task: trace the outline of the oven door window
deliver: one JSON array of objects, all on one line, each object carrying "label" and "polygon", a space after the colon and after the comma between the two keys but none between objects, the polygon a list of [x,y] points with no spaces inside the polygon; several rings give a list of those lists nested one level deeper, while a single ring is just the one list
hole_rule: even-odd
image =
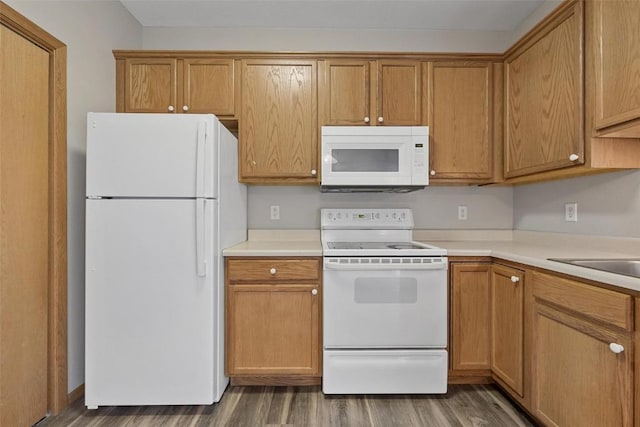
[{"label": "oven door window", "polygon": [[399,172],[400,149],[379,149],[375,148],[369,149],[331,149],[331,172]]},{"label": "oven door window", "polygon": [[354,302],[357,304],[416,304],[418,297],[418,286],[417,279],[412,277],[397,277],[377,278],[372,277],[368,278],[356,278],[354,286]]}]

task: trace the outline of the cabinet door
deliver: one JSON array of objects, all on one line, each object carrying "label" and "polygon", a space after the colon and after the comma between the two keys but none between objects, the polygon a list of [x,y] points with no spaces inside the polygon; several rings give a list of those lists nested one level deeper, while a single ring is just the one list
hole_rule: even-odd
[{"label": "cabinet door", "polygon": [[[562,426],[631,426],[633,422],[632,413],[632,403],[633,378],[632,369],[633,351],[630,340],[623,335],[612,332],[595,324],[578,319],[536,301],[533,326],[532,371],[532,413],[547,425]],[[610,348],[611,343],[619,344],[625,349],[619,353],[614,353]]]},{"label": "cabinet door", "polygon": [[[596,95],[595,106],[596,110],[595,125],[598,129],[636,119],[640,119],[640,54],[640,39],[637,34],[640,23],[640,3],[636,0],[618,0],[616,1],[594,1],[588,6],[593,8],[593,29],[596,39],[594,56],[596,77]],[[640,136],[640,130],[633,136]]]},{"label": "cabinet door", "polygon": [[430,64],[430,95],[429,110],[431,169],[432,179],[488,179],[492,178],[493,162],[493,76],[491,63],[444,62]]},{"label": "cabinet door", "polygon": [[505,124],[505,177],[515,177],[584,163],[583,69],[582,62],[583,39],[582,34],[582,2],[576,2],[546,35],[534,42],[527,43],[508,56],[505,62],[506,117]]},{"label": "cabinet door", "polygon": [[125,112],[157,112],[161,113],[174,112],[176,108],[176,78],[177,60],[173,59],[126,59],[125,64],[125,89],[124,93],[125,101]]},{"label": "cabinet door", "polygon": [[247,182],[290,182],[303,181],[312,182],[317,180],[317,140],[318,136],[317,119],[317,82],[315,61],[255,60],[245,60],[242,66],[242,108],[240,124],[240,170],[241,180]]},{"label": "cabinet door", "polygon": [[318,286],[310,285],[231,284],[228,288],[227,343],[227,375],[250,375],[299,374],[312,376],[320,374],[319,302],[321,297]]},{"label": "cabinet door", "polygon": [[326,60],[325,65],[325,70],[323,90],[324,110],[323,125],[369,125],[371,121],[370,114],[370,61],[346,60]]},{"label": "cabinet door", "polygon": [[197,113],[212,113],[218,116],[233,116],[235,112],[236,93],[235,86],[235,63],[233,59],[184,59],[183,64],[183,101],[180,107],[182,112]]},{"label": "cabinet door", "polygon": [[423,123],[422,112],[422,82],[421,63],[417,61],[400,61],[382,60],[378,62],[377,109],[377,115],[375,119],[378,125],[393,125],[416,126]]},{"label": "cabinet door", "polygon": [[490,369],[491,324],[490,303],[490,277],[491,265],[487,263],[451,263],[451,341],[452,369]]},{"label": "cabinet door", "polygon": [[519,270],[500,265],[494,265],[492,269],[491,292],[492,333],[491,346],[491,369],[494,374],[520,396],[523,397],[523,360],[524,286],[524,273]]}]

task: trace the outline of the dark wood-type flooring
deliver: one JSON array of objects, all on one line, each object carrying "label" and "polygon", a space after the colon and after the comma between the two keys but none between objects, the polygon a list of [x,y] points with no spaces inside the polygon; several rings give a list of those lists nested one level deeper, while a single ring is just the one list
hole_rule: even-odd
[{"label": "dark wood-type flooring", "polygon": [[493,386],[477,385],[450,385],[447,395],[369,395],[363,396],[323,395],[319,387],[229,387],[219,403],[209,406],[100,407],[96,410],[86,410],[82,398],[58,416],[46,418],[38,426],[54,427],[63,426],[91,427],[132,426],[258,426],[271,425],[322,426],[379,426],[383,427],[400,426],[533,426],[531,422]]}]

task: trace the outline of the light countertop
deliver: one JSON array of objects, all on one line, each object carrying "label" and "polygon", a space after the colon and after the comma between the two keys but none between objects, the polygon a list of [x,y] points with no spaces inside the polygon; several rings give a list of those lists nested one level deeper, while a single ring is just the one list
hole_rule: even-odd
[{"label": "light countertop", "polygon": [[[449,257],[462,256],[481,256],[492,257],[545,269],[603,283],[630,290],[640,292],[640,279],[632,277],[551,261],[547,258],[640,258],[640,239],[632,238],[621,238],[522,231],[498,230],[494,232],[483,230],[479,232],[467,231],[417,230],[414,234],[414,239],[446,249]],[[248,240],[223,251],[224,256],[323,256],[318,230],[250,230]]]}]

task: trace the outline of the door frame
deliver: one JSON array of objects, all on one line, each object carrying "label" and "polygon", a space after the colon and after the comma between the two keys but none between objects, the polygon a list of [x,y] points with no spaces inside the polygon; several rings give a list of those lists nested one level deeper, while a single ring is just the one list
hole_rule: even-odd
[{"label": "door frame", "polygon": [[0,24],[10,29],[49,53],[49,100],[49,204],[48,211],[50,235],[49,240],[49,249],[48,288],[49,294],[47,376],[48,409],[54,415],[68,407],[67,338],[67,226],[66,141],[67,137],[66,60],[66,45],[4,3],[0,0]]}]

